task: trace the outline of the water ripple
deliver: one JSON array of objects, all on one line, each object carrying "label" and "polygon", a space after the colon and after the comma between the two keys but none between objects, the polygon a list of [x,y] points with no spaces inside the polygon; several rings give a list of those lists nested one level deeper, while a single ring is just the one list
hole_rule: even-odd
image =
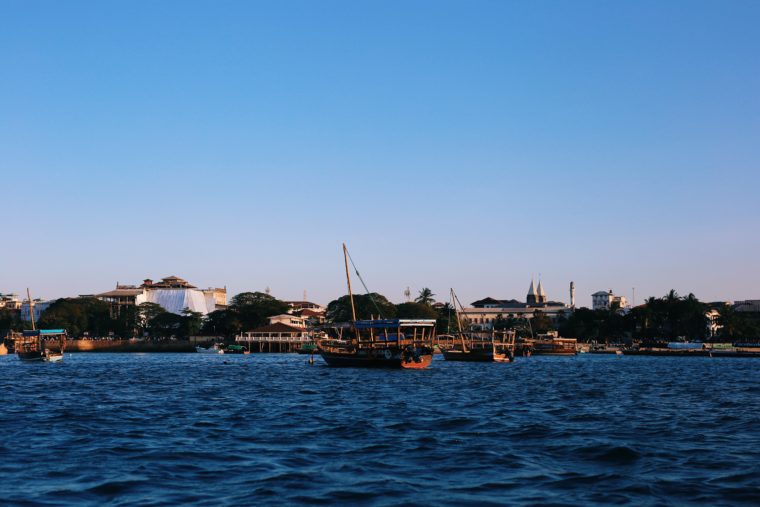
[{"label": "water ripple", "polygon": [[0,412],[0,503],[4,505],[315,505],[497,505],[660,504],[756,505],[760,495],[760,361],[592,356],[522,359],[510,365],[447,363],[438,358],[428,371],[371,371],[330,369],[320,364],[309,366],[302,356],[276,355],[247,356],[74,354],[58,365],[25,365],[12,356],[0,357],[0,388],[4,394]]}]

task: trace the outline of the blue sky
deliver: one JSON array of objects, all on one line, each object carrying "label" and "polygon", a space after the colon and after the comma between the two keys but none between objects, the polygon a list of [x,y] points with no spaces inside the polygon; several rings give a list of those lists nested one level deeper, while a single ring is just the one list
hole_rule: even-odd
[{"label": "blue sky", "polygon": [[50,2],[1,0],[0,5],[0,187],[6,234],[0,254],[0,292],[32,290],[43,298],[104,291],[115,285],[176,274],[200,286],[227,285],[231,293],[270,287],[274,296],[327,302],[345,291],[340,243],[346,241],[371,289],[399,302],[407,285],[415,292],[426,285],[442,296],[453,286],[464,302],[486,296],[523,298],[532,276],[541,276],[550,298],[566,301],[569,281],[575,280],[580,304],[590,304],[590,293],[610,288],[626,296],[662,295],[671,288],[708,300],[760,298],[758,218],[760,207],[760,3],[747,1],[506,1]]}]

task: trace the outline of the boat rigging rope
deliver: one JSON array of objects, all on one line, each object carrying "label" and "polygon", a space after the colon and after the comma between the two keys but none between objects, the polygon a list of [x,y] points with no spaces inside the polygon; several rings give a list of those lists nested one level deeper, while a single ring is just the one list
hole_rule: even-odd
[{"label": "boat rigging rope", "polygon": [[385,318],[382,312],[372,296],[366,284],[360,274],[348,250],[346,252],[353,268],[358,278],[362,284],[369,298],[373,305],[376,309],[380,318]]}]

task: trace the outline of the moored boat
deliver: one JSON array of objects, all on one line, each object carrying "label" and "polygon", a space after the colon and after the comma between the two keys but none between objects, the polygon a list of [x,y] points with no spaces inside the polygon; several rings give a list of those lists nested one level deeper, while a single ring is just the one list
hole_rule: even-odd
[{"label": "moored boat", "polygon": [[19,359],[23,361],[33,361],[58,362],[62,360],[64,352],[66,340],[66,332],[62,329],[52,329],[48,330],[35,330],[25,331],[15,337],[14,348]]},{"label": "moored boat", "polygon": [[196,346],[195,348],[197,353],[210,354],[219,354],[220,349],[219,344],[214,344],[206,348],[200,346]]},{"label": "moored boat", "polygon": [[572,356],[577,355],[577,339],[571,338],[559,338],[556,331],[543,334],[539,334],[537,338],[524,339],[520,345],[523,352],[534,355],[561,356]]},{"label": "moored boat", "polygon": [[316,340],[317,350],[327,365],[337,367],[424,369],[431,365],[433,357],[433,340],[435,336],[435,319],[396,319],[372,318],[363,320],[357,319],[356,310],[348,266],[349,256],[345,243],[343,249],[347,284],[351,309],[352,322],[337,323],[319,327],[324,336]]},{"label": "moored boat", "polygon": [[227,346],[223,348],[219,348],[218,351],[219,354],[246,354],[247,350],[242,345],[236,345],[232,344]]},{"label": "moored boat", "polygon": [[380,368],[424,369],[430,366],[433,356],[432,339],[434,335],[435,319],[375,319],[371,320],[359,320],[349,323],[342,323],[322,328],[334,337],[321,339],[318,343],[319,354],[329,366],[338,366]]},{"label": "moored boat", "polygon": [[455,335],[448,334],[437,337],[437,344],[446,361],[480,362],[511,362],[514,358],[514,349],[515,331],[465,331],[460,314],[461,305],[453,289],[450,290],[451,304],[456,314],[457,331]]}]

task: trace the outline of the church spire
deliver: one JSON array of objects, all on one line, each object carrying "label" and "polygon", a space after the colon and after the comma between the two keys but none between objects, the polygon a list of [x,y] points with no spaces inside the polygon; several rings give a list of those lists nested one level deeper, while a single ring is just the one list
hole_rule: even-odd
[{"label": "church spire", "polygon": [[534,282],[532,278],[529,290],[526,299],[527,304],[534,304],[536,303],[538,298],[538,294],[535,288]]},{"label": "church spire", "polygon": [[537,297],[537,302],[541,303],[545,303],[547,298],[543,288],[541,280],[539,278],[539,281],[537,291],[538,292]]}]

